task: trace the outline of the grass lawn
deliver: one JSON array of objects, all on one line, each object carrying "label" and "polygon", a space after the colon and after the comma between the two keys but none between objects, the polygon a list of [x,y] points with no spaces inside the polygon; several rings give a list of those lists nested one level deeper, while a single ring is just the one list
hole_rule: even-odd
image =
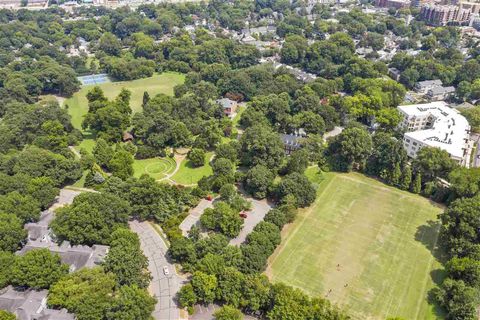
[{"label": "grass lawn", "polygon": [[[177,73],[164,73],[160,74],[157,74],[149,78],[140,79],[131,81],[113,82],[98,85],[103,89],[104,93],[109,99],[113,99],[118,95],[122,88],[128,89],[132,92],[130,105],[134,113],[141,110],[141,106],[143,98],[143,92],[148,91],[151,98],[160,93],[171,95],[173,95],[173,87],[184,82],[185,76]],[[70,98],[66,100],[64,104],[69,106],[68,112],[72,117],[72,123],[75,128],[81,129],[81,124],[84,116],[88,110],[88,103],[86,97],[86,95],[93,85],[84,86]]]},{"label": "grass lawn", "polygon": [[86,150],[87,152],[92,153],[93,149],[94,148],[96,143],[94,139],[89,138],[81,141],[81,143],[77,146],[75,146],[76,151],[80,151],[82,148]]},{"label": "grass lawn", "polygon": [[310,207],[301,210],[294,223],[284,229],[282,243],[270,259],[267,274],[274,281],[281,281],[302,289],[309,294],[324,297],[331,290],[328,299],[342,306],[356,319],[384,319],[389,316],[397,316],[407,319],[436,319],[442,317],[441,311],[427,302],[427,293],[434,285],[432,277],[442,278],[441,263],[432,255],[432,248],[436,248],[439,226],[437,215],[443,210],[422,197],[387,186],[375,180],[356,173],[345,174],[329,173],[318,174],[316,168],[310,168],[306,173],[318,186],[316,202]]},{"label": "grass lawn", "polygon": [[213,156],[213,152],[207,152],[206,154],[204,166],[200,167],[193,167],[191,163],[188,159],[184,159],[181,163],[179,169],[171,179],[180,184],[190,185],[191,184],[195,184],[204,176],[208,176],[213,173],[212,169],[209,163],[212,156]]},{"label": "grass lawn", "polygon": [[176,165],[174,160],[170,158],[151,158],[149,159],[135,160],[133,164],[134,174],[135,177],[139,177],[143,174],[148,174],[154,178],[158,180],[164,178],[168,174],[174,171]]}]

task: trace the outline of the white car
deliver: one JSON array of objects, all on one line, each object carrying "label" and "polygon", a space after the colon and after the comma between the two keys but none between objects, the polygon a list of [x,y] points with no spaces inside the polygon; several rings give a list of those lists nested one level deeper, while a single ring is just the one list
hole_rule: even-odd
[{"label": "white car", "polygon": [[163,269],[163,271],[165,275],[169,275],[169,270],[167,266],[164,266]]}]

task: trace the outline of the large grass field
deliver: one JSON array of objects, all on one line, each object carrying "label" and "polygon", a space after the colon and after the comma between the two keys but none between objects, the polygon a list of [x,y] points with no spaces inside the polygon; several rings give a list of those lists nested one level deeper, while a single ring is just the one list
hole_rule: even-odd
[{"label": "large grass field", "polygon": [[356,319],[384,319],[389,316],[398,316],[407,319],[441,319],[441,312],[427,302],[428,291],[434,286],[432,276],[441,277],[440,264],[432,252],[436,247],[439,227],[437,216],[443,209],[432,204],[425,198],[387,186],[373,179],[357,174],[317,173],[318,169],[312,167],[307,173],[312,180],[318,184],[317,199],[311,207],[301,210],[294,223],[284,229],[282,243],[270,259],[267,275],[274,281],[281,281],[303,290],[313,296],[322,296],[342,306]]},{"label": "large grass field", "polygon": [[[112,82],[98,85],[103,89],[105,96],[111,99],[115,98],[120,92],[123,87],[131,91],[131,101],[130,105],[134,113],[140,111],[144,92],[147,91],[151,98],[160,93],[173,95],[173,87],[184,82],[185,76],[177,73],[164,73],[160,74],[157,74],[152,77],[130,81]],[[84,86],[70,98],[65,101],[64,105],[68,105],[68,111],[72,118],[72,123],[75,128],[81,129],[81,124],[84,116],[88,110],[88,103],[85,95],[93,88],[93,84],[88,86]]]}]

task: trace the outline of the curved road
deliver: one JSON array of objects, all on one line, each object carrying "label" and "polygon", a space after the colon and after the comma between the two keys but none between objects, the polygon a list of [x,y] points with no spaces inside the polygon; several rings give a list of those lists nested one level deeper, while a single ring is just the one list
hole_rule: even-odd
[{"label": "curved road", "polygon": [[[154,311],[152,315],[154,319],[161,320],[176,320],[180,319],[180,311],[175,302],[174,299],[183,281],[176,273],[174,265],[168,262],[166,258],[167,246],[163,240],[153,227],[147,222],[130,221],[129,224],[131,230],[138,234],[141,243],[141,247],[145,255],[149,261],[149,271],[151,272],[152,278],[149,288],[150,293],[158,299],[157,303]],[[163,266],[167,266],[170,274],[166,276],[163,271]]]}]

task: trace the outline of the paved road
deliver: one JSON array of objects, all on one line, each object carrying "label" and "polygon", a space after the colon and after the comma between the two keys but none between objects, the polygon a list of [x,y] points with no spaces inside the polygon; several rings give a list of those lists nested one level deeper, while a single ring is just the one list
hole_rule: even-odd
[{"label": "paved road", "polygon": [[247,218],[244,219],[244,225],[239,235],[235,238],[231,239],[230,244],[238,246],[244,242],[249,233],[251,233],[256,225],[263,220],[265,216],[272,207],[271,203],[268,203],[266,199],[262,200],[257,200],[250,197],[246,197],[246,199],[252,202],[252,210],[247,213]]},{"label": "paved road", "polygon": [[212,208],[213,206],[213,202],[215,201],[211,201],[204,199],[203,198],[195,208],[191,209],[189,214],[182,222],[179,226],[179,227],[182,231],[182,235],[186,237],[188,236],[188,232],[194,225],[198,225],[199,223],[200,218],[206,208]]},{"label": "paved road", "polygon": [[[180,319],[180,311],[175,302],[174,299],[182,283],[182,279],[178,277],[175,271],[174,265],[168,262],[166,258],[167,247],[164,241],[150,224],[146,222],[131,221],[129,224],[131,230],[138,234],[141,242],[141,246],[144,253],[147,257],[149,261],[149,271],[151,272],[152,278],[149,289],[150,293],[156,297],[158,301],[152,316],[158,320],[175,320]],[[164,266],[168,267],[170,273],[167,277],[163,271]]]},{"label": "paved road", "polygon": [[[189,317],[190,320],[214,320],[215,318],[213,315],[216,310],[220,308],[221,307],[215,304],[210,304],[206,306],[200,305],[196,305],[195,308],[194,314],[190,316]],[[259,319],[251,316],[245,315],[244,315],[243,320],[256,320]]]}]

